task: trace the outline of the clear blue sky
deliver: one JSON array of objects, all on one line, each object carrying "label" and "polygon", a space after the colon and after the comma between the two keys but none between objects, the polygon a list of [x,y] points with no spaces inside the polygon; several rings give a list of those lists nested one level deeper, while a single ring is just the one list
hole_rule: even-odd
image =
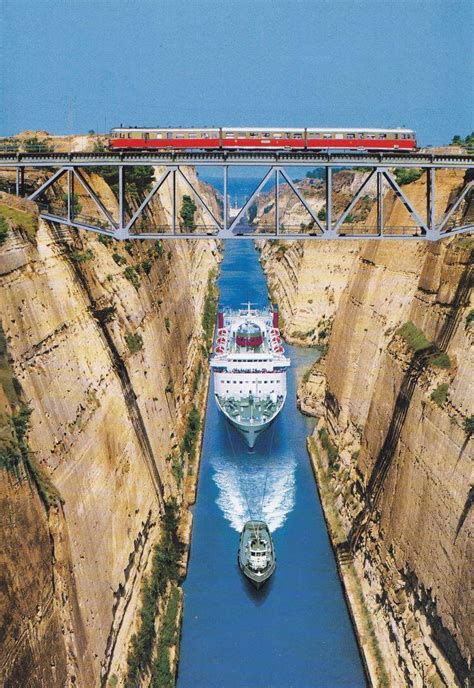
[{"label": "clear blue sky", "polygon": [[5,135],[28,129],[45,129],[52,133],[103,131],[119,124],[155,125],[243,125],[408,126],[416,129],[422,144],[448,142],[454,134],[467,134],[473,127],[473,0],[133,0],[0,0],[2,20],[0,134]]}]

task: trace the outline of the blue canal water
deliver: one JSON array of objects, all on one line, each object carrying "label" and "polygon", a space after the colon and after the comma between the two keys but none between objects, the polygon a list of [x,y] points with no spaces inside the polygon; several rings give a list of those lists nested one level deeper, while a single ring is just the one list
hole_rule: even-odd
[{"label": "blue canal water", "polygon": [[[250,453],[241,437],[216,410],[211,383],[205,426],[197,502],[194,508],[194,525],[188,574],[184,586],[185,597],[178,684],[178,688],[356,688],[367,686],[359,653],[338,577],[304,441],[314,425],[313,420],[301,415],[296,406],[297,381],[315,359],[316,351],[286,347],[293,364],[288,374],[288,396],[283,410],[273,425],[258,438],[254,453]],[[226,241],[219,282],[221,304],[235,308],[248,299],[262,308],[268,304],[266,282],[252,241]],[[264,588],[257,592],[241,574],[236,562],[240,529],[249,517],[265,519],[272,530],[277,558],[277,570]]]}]

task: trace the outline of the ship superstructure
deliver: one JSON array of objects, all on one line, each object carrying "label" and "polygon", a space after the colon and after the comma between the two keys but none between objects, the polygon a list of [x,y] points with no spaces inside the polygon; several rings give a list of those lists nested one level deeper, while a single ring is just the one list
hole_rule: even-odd
[{"label": "ship superstructure", "polygon": [[291,362],[285,355],[278,325],[278,310],[256,310],[251,308],[251,303],[246,308],[238,311],[219,311],[218,322],[214,351],[210,364],[213,371],[215,399],[218,407],[232,425],[242,433],[249,447],[253,448],[259,434],[273,422],[283,407],[286,397],[286,371]]}]

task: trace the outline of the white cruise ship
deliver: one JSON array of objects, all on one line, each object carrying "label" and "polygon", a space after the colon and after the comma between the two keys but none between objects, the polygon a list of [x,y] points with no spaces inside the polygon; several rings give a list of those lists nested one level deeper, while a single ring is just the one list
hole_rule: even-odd
[{"label": "white cruise ship", "polygon": [[214,353],[210,362],[214,377],[214,392],[218,407],[231,424],[241,432],[250,448],[254,447],[258,435],[274,421],[284,404],[286,397],[286,371],[291,362],[285,355],[278,325],[278,309],[262,311],[253,310],[248,303],[247,308],[237,311],[219,311]]}]

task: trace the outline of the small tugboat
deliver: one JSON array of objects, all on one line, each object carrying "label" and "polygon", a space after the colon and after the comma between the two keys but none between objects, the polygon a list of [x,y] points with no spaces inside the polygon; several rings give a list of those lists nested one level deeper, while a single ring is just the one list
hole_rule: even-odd
[{"label": "small tugboat", "polygon": [[270,578],[276,567],[276,559],[273,544],[268,526],[264,521],[251,521],[246,522],[241,534],[238,557],[239,567],[244,574],[253,584],[258,589]]}]

